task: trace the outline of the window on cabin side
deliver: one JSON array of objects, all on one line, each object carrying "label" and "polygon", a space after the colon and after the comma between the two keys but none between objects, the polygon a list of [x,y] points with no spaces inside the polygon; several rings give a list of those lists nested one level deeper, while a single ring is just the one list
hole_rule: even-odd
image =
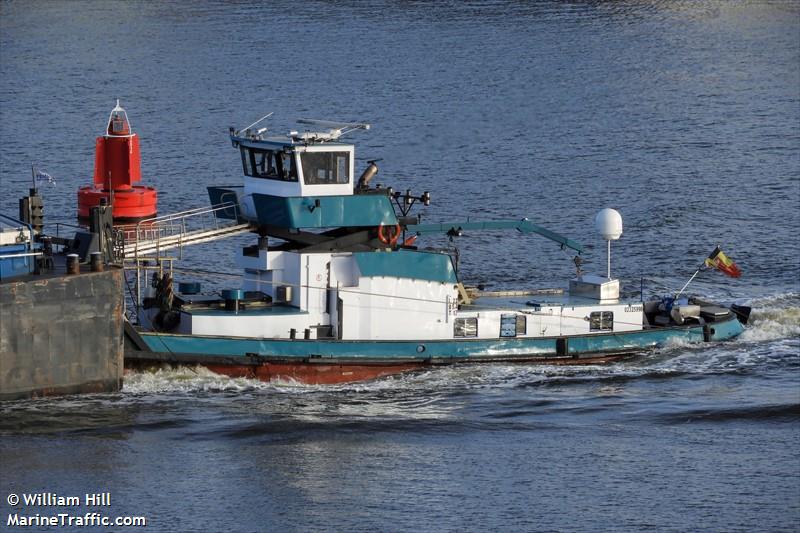
[{"label": "window on cabin side", "polygon": [[454,322],[454,337],[477,337],[478,331],[478,321],[476,317],[470,318],[457,318]]},{"label": "window on cabin side", "polygon": [[297,172],[293,160],[293,154],[287,154],[282,151],[266,150],[247,147],[241,147],[241,154],[244,174],[247,176],[270,179],[281,181],[297,182]]},{"label": "window on cabin side", "polygon": [[512,314],[501,315],[500,337],[513,337],[526,334],[526,318],[524,315]]},{"label": "window on cabin side", "polygon": [[613,312],[607,311],[595,312],[590,313],[589,321],[590,323],[590,331],[609,331],[613,330]]},{"label": "window on cabin side", "polygon": [[349,152],[305,152],[300,154],[305,184],[309,185],[326,184],[346,184],[350,182],[349,169]]},{"label": "window on cabin side", "polygon": [[500,335],[502,337],[515,337],[517,333],[516,332],[516,316],[512,314],[505,314],[501,316]]}]

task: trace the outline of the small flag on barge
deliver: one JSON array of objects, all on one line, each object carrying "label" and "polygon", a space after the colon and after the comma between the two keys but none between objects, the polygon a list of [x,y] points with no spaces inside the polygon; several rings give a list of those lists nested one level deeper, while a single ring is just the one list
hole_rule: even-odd
[{"label": "small flag on barge", "polygon": [[738,266],[728,257],[722,252],[718,245],[705,261],[705,265],[708,267],[715,268],[727,275],[734,278],[738,278],[741,276],[741,272]]},{"label": "small flag on barge", "polygon": [[54,186],[56,185],[56,181],[54,177],[45,171],[38,169],[34,166],[32,166],[33,179],[34,183],[34,188],[36,188],[36,182],[46,182]]}]

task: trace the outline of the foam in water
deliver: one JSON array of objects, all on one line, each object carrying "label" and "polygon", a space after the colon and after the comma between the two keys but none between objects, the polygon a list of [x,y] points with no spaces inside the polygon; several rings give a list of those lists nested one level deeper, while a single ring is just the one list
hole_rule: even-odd
[{"label": "foam in water", "polygon": [[147,394],[171,392],[209,391],[242,391],[267,385],[259,381],[243,378],[233,378],[215,373],[201,366],[179,366],[172,368],[164,368],[154,371],[126,372],[124,379],[123,392],[131,394]]},{"label": "foam in water", "polygon": [[751,342],[756,342],[794,338],[800,337],[800,294],[788,293],[754,300],[749,303],[753,308],[749,325],[740,338],[744,341]]}]

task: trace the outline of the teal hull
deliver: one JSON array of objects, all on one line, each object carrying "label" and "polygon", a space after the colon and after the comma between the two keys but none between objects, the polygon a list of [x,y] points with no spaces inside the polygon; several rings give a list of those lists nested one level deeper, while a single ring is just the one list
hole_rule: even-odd
[{"label": "teal hull", "polygon": [[696,343],[728,340],[740,334],[744,328],[738,320],[732,319],[704,325],[655,328],[639,331],[564,337],[530,338],[467,339],[428,341],[355,341],[328,339],[309,340],[301,339],[269,339],[196,336],[164,333],[138,332],[144,347],[130,357],[147,358],[147,352],[164,355],[159,360],[180,359],[185,362],[194,355],[201,361],[203,357],[222,357],[229,361],[236,358],[279,358],[292,360],[323,359],[359,362],[428,361],[445,360],[449,362],[472,361],[529,361],[558,359],[579,359],[601,355],[620,355],[636,353],[671,343]]}]

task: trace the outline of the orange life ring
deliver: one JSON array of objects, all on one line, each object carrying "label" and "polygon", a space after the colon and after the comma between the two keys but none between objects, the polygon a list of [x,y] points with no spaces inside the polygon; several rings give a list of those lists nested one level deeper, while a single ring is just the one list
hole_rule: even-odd
[{"label": "orange life ring", "polygon": [[384,229],[386,227],[382,222],[378,229],[378,237],[381,242],[388,245],[392,246],[396,245],[401,233],[401,228],[399,223],[394,226],[394,231],[389,238],[386,233]]}]

